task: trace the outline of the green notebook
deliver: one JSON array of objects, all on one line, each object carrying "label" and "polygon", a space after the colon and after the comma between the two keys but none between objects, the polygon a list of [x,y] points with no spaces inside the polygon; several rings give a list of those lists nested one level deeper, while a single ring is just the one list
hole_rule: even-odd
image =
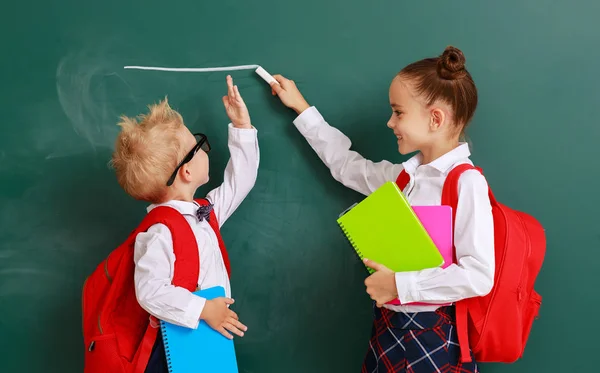
[{"label": "green notebook", "polygon": [[[362,201],[356,204],[342,214],[337,221],[346,236],[361,259],[367,258],[384,265],[395,272],[413,271],[441,266],[444,262],[443,257],[395,182],[387,182]],[[375,272],[368,268],[369,272]]]}]

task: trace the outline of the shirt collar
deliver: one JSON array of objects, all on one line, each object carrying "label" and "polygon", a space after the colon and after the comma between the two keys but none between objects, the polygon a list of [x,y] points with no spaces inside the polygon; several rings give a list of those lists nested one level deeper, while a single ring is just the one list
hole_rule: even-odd
[{"label": "shirt collar", "polygon": [[191,202],[176,200],[171,200],[165,203],[157,204],[153,204],[147,207],[147,211],[149,212],[155,208],[161,206],[167,206],[173,208],[183,215],[187,215],[196,216],[196,212],[199,206],[195,201]]},{"label": "shirt collar", "polygon": [[[433,168],[444,174],[448,172],[456,163],[467,158],[471,155],[468,144],[465,142],[461,142],[458,147],[457,147],[431,162],[426,165]],[[414,174],[417,168],[422,165],[422,154],[418,153],[402,164],[407,173]]]}]

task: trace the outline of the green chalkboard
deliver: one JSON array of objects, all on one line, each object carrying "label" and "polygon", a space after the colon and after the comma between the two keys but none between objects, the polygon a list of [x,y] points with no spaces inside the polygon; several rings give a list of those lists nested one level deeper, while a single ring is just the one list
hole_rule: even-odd
[{"label": "green chalkboard", "polygon": [[[222,107],[225,73],[173,73],[123,70],[124,65],[187,67],[260,64],[272,73],[282,73],[294,79],[310,102],[354,141],[354,148],[373,160],[403,161],[385,124],[389,115],[387,92],[390,79],[407,63],[439,53],[449,44],[461,47],[480,91],[480,104],[470,132],[475,162],[482,166],[499,200],[537,216],[547,229],[547,257],[536,287],[544,298],[540,319],[535,324],[523,360],[511,365],[484,365],[483,372],[581,372],[594,370],[596,337],[600,332],[594,313],[600,305],[597,274],[600,238],[595,211],[600,207],[598,171],[600,129],[596,114],[600,91],[597,76],[600,57],[599,1],[582,1],[425,2],[336,0],[178,1],[38,1],[7,4],[0,27],[2,38],[0,149],[0,364],[2,372],[82,372],[83,347],[81,332],[81,287],[84,279],[104,256],[119,244],[144,216],[145,205],[127,198],[108,165],[120,114],[135,115],[166,95],[191,128],[208,133],[214,149],[211,159],[212,181],[201,193],[218,184],[228,157],[226,146],[226,116]],[[334,221],[338,213],[361,197],[336,182],[292,125],[293,115],[271,96],[269,87],[250,70],[234,73],[258,131],[262,155],[257,186],[222,230],[232,258],[235,308],[251,331],[236,343],[242,373],[357,372],[367,348],[372,314],[363,283],[366,273]]]}]

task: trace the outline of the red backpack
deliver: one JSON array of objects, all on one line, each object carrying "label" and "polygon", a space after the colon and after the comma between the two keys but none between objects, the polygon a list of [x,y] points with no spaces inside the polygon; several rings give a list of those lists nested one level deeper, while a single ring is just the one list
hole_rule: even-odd
[{"label": "red backpack", "polygon": [[[542,298],[534,289],[534,282],[541,269],[546,249],[545,231],[539,222],[528,214],[514,210],[498,202],[490,189],[489,194],[494,222],[495,268],[494,286],[487,296],[465,299],[456,303],[457,328],[462,362],[471,362],[470,348],[477,362],[499,362],[512,363],[522,356],[533,322],[537,318]],[[444,184],[442,194],[442,205],[452,206],[455,217],[458,200],[458,181],[463,172],[474,169],[481,170],[469,164],[462,164],[451,170]],[[410,180],[410,176],[403,170],[396,181],[402,191]]]},{"label": "red backpack", "polygon": [[[82,302],[83,314],[83,336],[86,349],[85,354],[84,373],[144,373],[157,336],[158,326],[157,320],[146,312],[137,301],[134,284],[134,271],[135,265],[133,260],[135,239],[138,233],[144,232],[154,224],[161,223],[167,226],[171,232],[175,257],[173,285],[182,287],[192,291],[196,290],[200,267],[197,242],[191,227],[182,215],[176,209],[160,205],[149,212],[138,227],[129,235],[128,239],[112,252],[94,271],[86,280],[83,286]],[[219,229],[216,217],[213,210],[209,222],[217,237],[228,273],[230,269],[228,257]],[[205,198],[195,201],[204,206],[209,203]]]}]

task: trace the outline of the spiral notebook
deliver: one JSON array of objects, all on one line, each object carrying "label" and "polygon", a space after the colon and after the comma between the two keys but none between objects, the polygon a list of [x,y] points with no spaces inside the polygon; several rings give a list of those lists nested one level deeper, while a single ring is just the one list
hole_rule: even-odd
[{"label": "spiral notebook", "polygon": [[[413,271],[440,266],[444,264],[444,260],[440,252],[399,188],[395,182],[387,182],[363,200],[344,212],[337,220],[339,225],[361,259],[367,258],[384,265],[395,272]],[[372,269],[366,268],[372,273]]]},{"label": "spiral notebook", "polygon": [[[207,323],[201,320],[197,329],[192,329],[172,324],[161,320],[161,328],[165,349],[169,373],[212,372],[227,373],[237,373],[238,369],[233,340],[228,339],[210,327]],[[224,287],[218,286],[194,292],[195,294],[208,300],[225,296]]]}]

